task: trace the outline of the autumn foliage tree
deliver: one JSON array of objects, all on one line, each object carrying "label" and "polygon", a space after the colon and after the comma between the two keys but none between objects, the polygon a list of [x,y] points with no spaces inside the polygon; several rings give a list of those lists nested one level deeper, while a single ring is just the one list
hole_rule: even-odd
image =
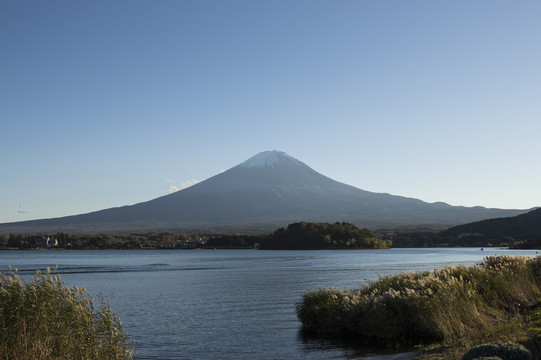
[{"label": "autumn foliage tree", "polygon": [[262,242],[261,248],[268,249],[344,249],[348,248],[363,249],[378,249],[390,247],[391,243],[388,241],[381,241],[374,233],[367,229],[362,229],[352,224],[343,222],[341,223],[337,222],[333,224],[316,222],[299,222],[291,224],[286,228],[279,228]]}]

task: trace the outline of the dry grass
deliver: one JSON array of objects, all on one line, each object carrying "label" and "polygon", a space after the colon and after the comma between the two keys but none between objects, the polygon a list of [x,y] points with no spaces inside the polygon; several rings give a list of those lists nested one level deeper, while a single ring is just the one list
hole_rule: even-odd
[{"label": "dry grass", "polygon": [[533,336],[532,322],[526,315],[538,304],[541,293],[541,257],[496,256],[485,258],[484,263],[472,267],[456,266],[419,273],[413,272],[383,277],[368,286],[358,289],[319,289],[304,294],[302,301],[297,307],[297,313],[306,331],[321,335],[344,335],[356,337],[360,341],[376,341],[393,346],[402,345],[437,344],[438,348],[449,347],[448,352],[455,353],[446,358],[457,358],[458,354],[473,345],[496,340],[513,341],[525,341]]},{"label": "dry grass", "polygon": [[12,271],[8,275],[0,274],[0,359],[5,360],[94,359],[131,359],[132,355],[129,342],[123,332],[121,323],[117,316],[101,298],[101,308],[96,311],[85,288],[69,287],[61,280],[60,275],[51,275],[49,269],[45,275],[37,271],[32,282],[25,282],[19,276],[16,269]]}]

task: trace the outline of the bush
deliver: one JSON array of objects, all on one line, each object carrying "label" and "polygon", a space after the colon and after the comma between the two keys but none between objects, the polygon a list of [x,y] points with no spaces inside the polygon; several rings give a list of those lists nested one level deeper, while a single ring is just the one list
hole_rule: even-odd
[{"label": "bush", "polygon": [[499,341],[497,342],[475,346],[462,357],[462,360],[468,360],[489,359],[494,358],[504,360],[532,360],[533,358],[531,352],[521,345],[510,342],[506,343]]},{"label": "bush", "polygon": [[468,267],[462,266],[442,268],[420,273],[412,272],[383,277],[365,287],[351,290],[321,289],[305,293],[301,302],[297,307],[297,314],[305,330],[320,335],[350,335],[360,339],[387,343],[416,344],[431,342],[452,343],[457,341],[462,342],[479,343],[492,340],[501,333],[501,329],[512,321],[520,321],[523,312],[537,305],[541,294],[541,257],[528,258],[524,257],[498,256],[486,258],[484,264]]},{"label": "bush", "polygon": [[132,359],[131,348],[118,317],[100,297],[101,307],[99,311],[95,310],[87,292],[84,288],[69,287],[61,280],[60,275],[51,275],[49,269],[44,276],[37,270],[32,282],[23,281],[16,272],[10,269],[8,276],[0,273],[0,360],[11,360],[93,359],[116,360]]}]

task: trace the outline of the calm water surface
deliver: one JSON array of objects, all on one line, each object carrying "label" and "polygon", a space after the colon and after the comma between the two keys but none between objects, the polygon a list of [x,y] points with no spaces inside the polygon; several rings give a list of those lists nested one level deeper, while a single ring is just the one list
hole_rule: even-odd
[{"label": "calm water surface", "polygon": [[30,274],[36,269],[58,266],[64,280],[71,286],[85,286],[93,296],[101,293],[121,318],[125,330],[135,343],[137,359],[320,359],[386,358],[380,355],[374,357],[373,350],[355,348],[327,341],[303,339],[299,332],[300,326],[295,313],[295,305],[305,291],[321,287],[349,288],[361,286],[383,275],[410,270],[426,270],[450,265],[479,263],[485,256],[497,254],[535,255],[535,251],[512,251],[500,249],[459,248],[437,249],[345,250],[322,251],[190,250],[108,251],[0,251],[0,272],[6,272],[9,265],[18,267],[20,272]]}]

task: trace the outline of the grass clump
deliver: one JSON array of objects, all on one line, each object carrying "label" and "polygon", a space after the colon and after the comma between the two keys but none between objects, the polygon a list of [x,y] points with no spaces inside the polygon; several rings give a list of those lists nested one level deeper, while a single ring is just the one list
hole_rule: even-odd
[{"label": "grass clump", "polygon": [[391,345],[414,345],[436,343],[444,345],[460,345],[465,347],[502,338],[509,340],[524,340],[534,335],[525,324],[525,314],[539,304],[541,279],[541,257],[502,256],[486,257],[483,263],[475,266],[451,266],[424,272],[411,272],[382,277],[377,281],[358,289],[319,289],[305,293],[302,300],[297,306],[297,314],[303,325],[304,330],[319,335],[347,335],[363,341],[376,341]]},{"label": "grass clump", "polygon": [[100,297],[101,307],[96,311],[85,288],[69,287],[61,280],[60,275],[52,275],[48,268],[45,275],[37,271],[31,282],[23,281],[19,276],[16,269],[12,272],[11,267],[8,275],[0,274],[0,360],[94,359],[115,360],[132,359],[131,348],[118,317]]}]

